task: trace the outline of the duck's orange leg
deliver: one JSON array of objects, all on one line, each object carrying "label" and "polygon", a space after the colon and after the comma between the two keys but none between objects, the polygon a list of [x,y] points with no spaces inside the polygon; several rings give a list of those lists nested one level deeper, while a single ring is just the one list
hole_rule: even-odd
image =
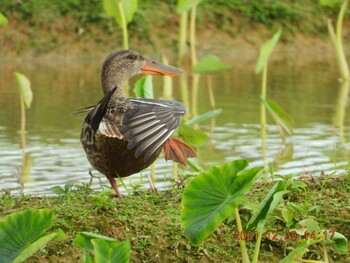
[{"label": "duck's orange leg", "polygon": [[119,191],[117,182],[116,182],[115,178],[111,176],[107,176],[107,178],[109,181],[112,187],[115,191],[116,195],[118,198],[122,198],[122,196]]}]

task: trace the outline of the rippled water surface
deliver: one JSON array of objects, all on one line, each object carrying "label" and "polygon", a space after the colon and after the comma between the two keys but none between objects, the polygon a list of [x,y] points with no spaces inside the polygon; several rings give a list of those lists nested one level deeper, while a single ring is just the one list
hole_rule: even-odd
[{"label": "rippled water surface", "polygon": [[[274,171],[283,175],[291,173],[308,173],[317,174],[321,171],[344,171],[348,166],[350,152],[349,137],[350,119],[346,109],[348,97],[348,87],[342,86],[337,80],[338,74],[334,64],[328,61],[295,65],[278,60],[269,65],[268,80],[268,97],[276,102],[293,117],[293,135],[287,137],[284,145],[272,118],[268,117],[266,148],[266,154],[263,153],[260,132],[260,108],[259,103],[260,77],[253,73],[253,67],[240,67],[211,77],[215,96],[216,108],[222,108],[222,114],[213,121],[206,122],[200,125],[209,135],[209,140],[205,145],[198,147],[198,162],[204,167],[223,162],[242,158],[247,159],[251,165],[264,165],[264,155]],[[19,190],[22,182],[25,193],[50,193],[49,187],[71,183],[90,182],[88,171],[90,167],[79,141],[80,127],[84,116],[69,116],[75,109],[96,103],[101,97],[99,80],[101,60],[91,60],[85,59],[81,61],[67,61],[49,64],[34,62],[16,68],[7,63],[0,64],[0,101],[1,105],[0,118],[0,174],[1,182],[0,191],[9,189],[15,192]],[[13,71],[19,71],[28,76],[32,83],[34,99],[31,109],[27,111],[26,156],[22,156],[19,133],[20,115],[18,94],[13,75]],[[211,109],[208,94],[208,76],[201,76],[197,95],[193,96],[190,78],[188,75],[189,102],[195,100],[195,104],[188,105],[191,112],[203,113]],[[161,188],[170,186],[172,164],[159,158],[156,163],[157,187]],[[134,175],[131,183],[139,183],[141,179],[147,188],[149,170],[144,170],[141,175]],[[179,89],[180,81],[175,78],[173,95],[175,99],[182,101],[186,97]],[[156,97],[162,97],[162,77],[154,77],[155,91]],[[95,170],[94,174],[101,176],[102,181],[107,184],[106,179]],[[95,179],[93,187],[98,189],[101,185]],[[19,177],[25,162],[24,177]]]}]

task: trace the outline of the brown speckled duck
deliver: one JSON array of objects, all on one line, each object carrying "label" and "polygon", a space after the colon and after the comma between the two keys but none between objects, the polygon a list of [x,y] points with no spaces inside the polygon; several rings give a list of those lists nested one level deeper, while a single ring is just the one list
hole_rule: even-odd
[{"label": "brown speckled duck", "polygon": [[81,142],[90,163],[94,168],[106,176],[114,189],[117,196],[121,197],[115,178],[128,176],[143,170],[154,162],[164,148],[164,155],[166,160],[170,159],[179,163],[185,165],[188,158],[197,156],[192,148],[178,139],[170,137],[179,125],[182,117],[187,111],[183,104],[174,101],[134,98],[126,98],[124,94],[124,83],[135,75],[145,74],[175,76],[180,75],[183,71],[174,67],[162,64],[142,56],[135,51],[127,50],[112,52],[106,59],[102,68],[101,80],[104,97],[96,106],[88,108],[81,111],[89,111],[83,122],[81,133]]}]

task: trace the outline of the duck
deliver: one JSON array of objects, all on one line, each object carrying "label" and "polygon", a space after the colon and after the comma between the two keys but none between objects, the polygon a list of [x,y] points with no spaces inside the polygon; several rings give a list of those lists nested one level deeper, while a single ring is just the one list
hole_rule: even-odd
[{"label": "duck", "polygon": [[122,198],[115,178],[126,177],[139,172],[151,165],[159,156],[163,148],[165,160],[172,160],[182,165],[186,165],[188,158],[196,157],[196,152],[192,147],[178,138],[171,137],[180,124],[183,116],[187,113],[187,109],[181,102],[157,99],[137,98],[126,97],[124,91],[124,84],[133,77],[139,75],[160,75],[173,77],[182,74],[183,70],[156,61],[145,57],[133,50],[119,50],[109,54],[103,64],[101,74],[101,86],[104,97],[95,105],[85,108],[76,112],[87,112],[82,125],[80,140],[89,162],[93,168],[105,175],[114,190],[117,197]]}]

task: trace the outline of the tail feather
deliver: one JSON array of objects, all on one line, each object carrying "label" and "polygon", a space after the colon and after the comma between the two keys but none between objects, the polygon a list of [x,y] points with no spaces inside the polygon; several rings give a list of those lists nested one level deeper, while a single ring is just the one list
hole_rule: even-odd
[{"label": "tail feather", "polygon": [[183,165],[187,165],[187,159],[190,158],[196,157],[196,152],[187,144],[176,138],[172,137],[165,142],[164,147],[164,156],[166,160],[171,160]]},{"label": "tail feather", "polygon": [[91,127],[95,133],[98,130],[99,126],[100,123],[106,112],[109,101],[116,89],[117,88],[114,88],[106,94],[103,98],[93,110],[88,114],[87,118],[89,119]]}]

